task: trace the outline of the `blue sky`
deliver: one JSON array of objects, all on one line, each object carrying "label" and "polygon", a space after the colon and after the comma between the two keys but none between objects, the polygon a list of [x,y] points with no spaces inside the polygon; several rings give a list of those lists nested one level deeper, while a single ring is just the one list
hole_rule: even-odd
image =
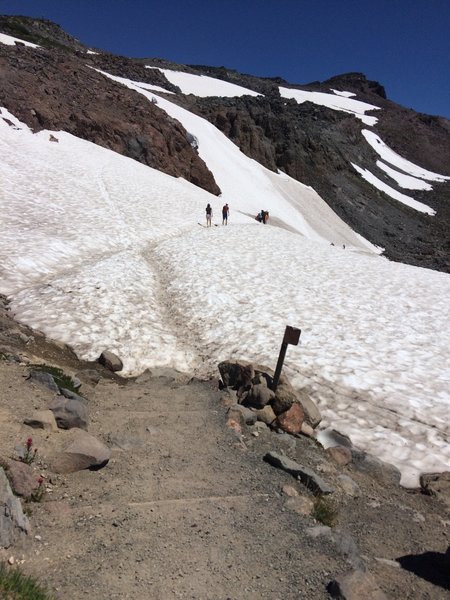
[{"label": "blue sky", "polygon": [[85,44],[130,57],[159,57],[186,64],[204,64],[229,67],[245,73],[264,76],[281,76],[293,83],[306,83],[350,71],[358,71],[383,84],[390,99],[418,111],[450,117],[450,0],[131,0],[0,0],[0,14],[19,14],[52,19]]}]

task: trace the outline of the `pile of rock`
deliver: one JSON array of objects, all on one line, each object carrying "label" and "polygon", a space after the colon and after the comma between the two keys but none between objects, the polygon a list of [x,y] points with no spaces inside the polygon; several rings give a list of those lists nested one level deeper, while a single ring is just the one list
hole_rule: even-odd
[{"label": "pile of rock", "polygon": [[[89,404],[87,398],[78,393],[83,381],[96,386],[102,375],[93,369],[82,371],[72,378],[65,376],[63,385],[58,375],[51,374],[61,370],[42,366],[29,366],[28,382],[44,386],[56,395],[49,401],[47,410],[37,410],[23,421],[29,428],[45,430],[48,439],[52,438],[52,447],[57,449],[49,456],[45,456],[45,462],[41,454],[34,456],[33,439],[29,437],[24,447],[17,447],[15,457],[0,456],[0,547],[7,548],[19,540],[29,529],[29,523],[23,512],[19,496],[27,501],[40,499],[45,489],[43,470],[56,474],[66,474],[85,469],[96,470],[106,465],[110,458],[110,449],[99,440],[87,432],[89,421]],[[111,371],[121,370],[121,361],[111,353],[105,351],[97,361]]]},{"label": "pile of rock", "polygon": [[229,406],[229,420],[232,427],[234,421],[238,424],[242,420],[247,424],[253,424],[261,422],[275,430],[279,430],[292,434],[303,434],[312,436],[321,419],[319,410],[312,400],[306,394],[296,391],[285,377],[281,376],[275,392],[273,388],[273,371],[269,368],[242,361],[223,361],[218,366],[221,376],[223,388],[228,392],[224,400]]}]

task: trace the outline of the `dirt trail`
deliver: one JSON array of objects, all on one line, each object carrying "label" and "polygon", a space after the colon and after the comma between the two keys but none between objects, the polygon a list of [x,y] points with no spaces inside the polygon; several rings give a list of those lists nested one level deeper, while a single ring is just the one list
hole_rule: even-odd
[{"label": "dirt trail", "polygon": [[[26,569],[46,580],[59,598],[134,599],[197,598],[205,599],[280,598],[328,598],[325,588],[331,572],[346,568],[342,557],[333,558],[332,547],[324,565],[323,549],[302,536],[303,525],[296,514],[284,510],[272,469],[261,460],[244,458],[236,436],[224,427],[223,410],[218,401],[218,393],[207,384],[194,381],[186,385],[169,377],[159,377],[123,386],[103,379],[89,397],[92,422],[89,431],[113,447],[112,459],[104,469],[96,472],[84,471],[61,478],[42,504],[32,506],[32,535],[25,551]],[[43,433],[37,441],[43,454],[50,449]],[[20,387],[30,384],[20,380]]]}]

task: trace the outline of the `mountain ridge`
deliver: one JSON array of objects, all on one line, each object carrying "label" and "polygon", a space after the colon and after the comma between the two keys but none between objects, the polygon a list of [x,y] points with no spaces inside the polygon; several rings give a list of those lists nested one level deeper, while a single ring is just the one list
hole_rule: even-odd
[{"label": "mountain ridge", "polygon": [[[315,189],[334,211],[358,233],[385,250],[385,255],[394,261],[450,272],[448,229],[450,218],[450,182],[435,182],[431,191],[414,191],[414,199],[432,208],[438,215],[429,216],[402,204],[363,179],[351,164],[368,170],[399,194],[403,190],[377,164],[379,157],[362,136],[363,125],[355,115],[307,101],[301,104],[280,95],[280,83],[289,89],[321,93],[349,95],[380,108],[366,113],[378,120],[371,128],[392,150],[414,163],[446,176],[450,176],[450,121],[444,118],[425,115],[400,106],[388,99],[382,84],[367,79],[362,73],[347,73],[309,84],[290,84],[279,78],[261,78],[225,68],[200,65],[179,65],[163,59],[134,59],[93,51],[49,21],[20,17],[0,17],[0,30],[10,35],[27,32],[28,41],[45,41],[47,48],[37,51],[21,46],[0,46],[0,61],[6,82],[0,93],[0,103],[34,130],[61,129],[109,148],[174,176],[180,176],[218,196],[220,190],[183,127],[161,111],[134,93],[96,73],[94,69],[153,85],[170,94],[170,100],[208,120],[237,145],[243,153],[275,172],[279,170]],[[160,69],[168,69],[211,77],[255,91],[263,96],[201,97],[183,93]]]}]

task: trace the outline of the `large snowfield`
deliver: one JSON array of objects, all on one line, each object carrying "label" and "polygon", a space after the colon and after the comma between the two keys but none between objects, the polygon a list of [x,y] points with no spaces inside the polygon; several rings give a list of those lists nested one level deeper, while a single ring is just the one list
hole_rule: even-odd
[{"label": "large snowfield", "polygon": [[[354,444],[401,468],[403,485],[417,486],[419,472],[442,471],[450,469],[449,412],[450,355],[448,301],[450,294],[450,277],[445,274],[392,262],[378,255],[380,251],[347,227],[314,191],[281,173],[276,175],[242,154],[239,149],[208,122],[157,96],[158,106],[180,121],[198,141],[198,152],[213,173],[223,195],[218,198],[181,179],[177,179],[64,132],[52,132],[58,141],[51,141],[48,130],[34,134],[2,108],[0,117],[1,233],[0,239],[1,293],[8,294],[16,318],[72,346],[82,358],[95,359],[104,348],[116,352],[124,361],[124,374],[133,375],[153,366],[168,365],[202,375],[217,375],[217,363],[226,359],[245,359],[274,367],[286,324],[301,328],[301,344],[288,350],[285,367],[294,385],[308,390],[323,414],[323,427],[332,427],[350,436]],[[152,99],[156,95],[137,82],[118,80]],[[261,225],[253,218],[260,209],[270,210],[269,225]],[[205,228],[205,207],[208,202],[213,206],[213,227]],[[221,225],[221,206],[227,201],[230,206],[229,225]],[[407,171],[413,177],[432,178],[418,168]]]}]

